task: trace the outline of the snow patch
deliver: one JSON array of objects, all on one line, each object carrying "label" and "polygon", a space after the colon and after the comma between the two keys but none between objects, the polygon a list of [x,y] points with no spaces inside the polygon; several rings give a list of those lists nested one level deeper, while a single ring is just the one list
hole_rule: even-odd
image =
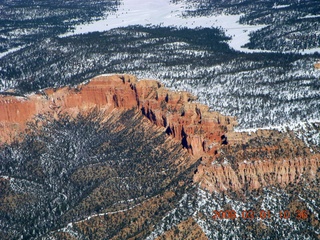
[{"label": "snow patch", "polygon": [[272,8],[274,9],[278,9],[290,7],[292,5],[280,5],[274,4]]},{"label": "snow patch", "polygon": [[124,0],[116,13],[105,13],[106,17],[103,19],[95,21],[91,23],[77,25],[73,31],[72,31],[59,36],[63,37],[99,31],[100,32],[116,28],[135,25],[152,26],[169,26],[195,28],[202,27],[210,27],[222,28],[228,36],[233,38],[227,43],[236,50],[248,52],[261,52],[261,50],[251,50],[246,48],[242,48],[243,45],[249,42],[249,36],[250,32],[258,30],[267,26],[265,25],[243,25],[238,22],[242,14],[236,15],[229,15],[223,14],[219,15],[186,17],[184,13],[188,10],[191,10],[183,3],[172,4],[169,0],[161,0],[157,1],[149,0],[142,1],[138,0]]}]

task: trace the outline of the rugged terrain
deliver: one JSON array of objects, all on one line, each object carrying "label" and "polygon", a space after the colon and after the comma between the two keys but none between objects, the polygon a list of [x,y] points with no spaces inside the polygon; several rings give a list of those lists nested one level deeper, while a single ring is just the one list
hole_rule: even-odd
[{"label": "rugged terrain", "polygon": [[237,117],[240,129],[272,126],[320,119],[319,112],[313,110],[320,108],[320,80],[320,70],[313,68],[318,58],[318,54],[310,55],[275,53],[240,53],[230,49],[226,42],[229,38],[219,29],[181,29],[169,27],[154,27],[150,28],[138,26],[124,28],[114,29],[106,32],[72,36],[64,38],[51,38],[36,45],[30,46],[0,58],[0,87],[1,91],[12,89],[21,94],[37,91],[48,87],[53,88],[76,85],[97,75],[105,73],[130,73],[142,78],[148,78],[157,79],[171,89],[187,91],[199,97],[200,102],[209,106],[212,110]]},{"label": "rugged terrain", "polygon": [[[33,92],[48,87],[58,87],[78,84],[102,73],[130,73],[142,78],[150,78],[157,79],[171,89],[188,91],[198,96],[200,102],[209,106],[212,110],[237,117],[241,129],[275,126],[309,121],[313,123],[320,118],[319,111],[313,111],[319,108],[320,71],[313,67],[320,57],[319,26],[320,10],[316,0],[285,0],[281,1],[271,0],[265,1],[239,0],[231,1],[222,0],[214,1],[208,0],[196,1],[168,0],[157,2],[158,6],[165,5],[165,10],[178,22],[164,25],[159,23],[148,22],[142,16],[152,16],[150,7],[154,1],[125,0],[119,1],[59,1],[53,4],[48,1],[37,2],[13,0],[0,3],[1,22],[0,33],[0,59],[0,91],[13,89],[21,93]],[[89,28],[81,24],[92,22],[90,26],[92,30],[78,35],[61,35],[75,28]],[[141,14],[132,19],[127,3],[141,5]],[[234,48],[230,42],[235,42],[246,43],[246,48]],[[198,25],[197,19],[207,20]],[[103,25],[98,19],[106,19]],[[228,24],[220,26],[221,21]],[[240,41],[248,37],[247,41]]]},{"label": "rugged terrain", "polygon": [[[0,6],[0,239],[320,239],[320,189],[319,155],[320,151],[320,56],[319,23],[320,11],[318,0],[160,0],[119,0],[65,1],[3,0]],[[116,75],[100,75],[104,73],[120,73]]]},{"label": "rugged terrain", "polygon": [[[12,93],[1,96],[0,106],[1,140],[0,154],[1,168],[1,226],[3,239],[12,239],[22,235],[27,238],[52,237],[59,239],[73,238],[92,239],[134,239],[175,238],[184,239],[186,235],[192,239],[197,235],[199,239],[232,237],[237,238],[260,236],[266,239],[271,238],[299,239],[302,235],[310,239],[319,238],[319,145],[305,139],[303,134],[288,130],[261,130],[254,132],[235,132],[236,118],[209,111],[208,107],[196,102],[196,97],[186,92],[172,92],[154,80],[138,80],[130,75],[101,75],[83,84],[70,87],[44,90],[23,96],[16,96]],[[271,210],[273,217],[269,219],[248,220],[239,218],[244,209]],[[235,209],[237,213],[237,219],[213,219],[213,210]],[[308,218],[303,220],[295,218],[296,210],[308,210]],[[281,220],[278,213],[288,209],[293,217]]]}]

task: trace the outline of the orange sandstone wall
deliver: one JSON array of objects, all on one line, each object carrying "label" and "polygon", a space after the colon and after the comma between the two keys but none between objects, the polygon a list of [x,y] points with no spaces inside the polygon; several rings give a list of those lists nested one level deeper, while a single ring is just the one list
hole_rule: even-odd
[{"label": "orange sandstone wall", "polygon": [[236,123],[233,118],[224,116],[218,113],[208,111],[208,107],[201,104],[189,102],[196,98],[187,92],[173,92],[163,87],[158,81],[152,80],[145,80],[137,81],[136,78],[130,75],[115,75],[113,76],[99,76],[94,78],[87,84],[83,84],[72,88],[68,87],[61,88],[56,90],[50,89],[45,90],[43,94],[33,94],[26,98],[7,96],[0,97],[0,122],[3,130],[1,136],[3,140],[8,140],[10,135],[14,136],[25,128],[25,123],[31,120],[35,115],[47,112],[66,112],[71,115],[75,115],[81,111],[87,111],[95,107],[109,112],[117,108],[126,109],[139,108],[145,116],[158,126],[166,128],[166,132],[176,140],[181,141],[185,148],[187,148],[191,154],[199,156],[204,153],[213,154],[217,150],[221,143],[221,136],[233,128]]},{"label": "orange sandstone wall", "polygon": [[158,126],[165,127],[167,133],[177,140],[182,142],[185,148],[187,148],[191,154],[198,156],[205,154],[214,154],[221,144],[222,137],[228,130],[232,130],[236,123],[235,118],[224,116],[216,112],[210,112],[207,106],[197,103],[190,102],[196,98],[187,92],[174,92],[162,87],[158,81],[143,80],[136,83],[134,87],[139,97],[139,106],[141,109],[143,114],[149,118],[152,122]]},{"label": "orange sandstone wall", "polygon": [[4,96],[0,96],[0,142],[9,141],[13,139],[18,134],[25,129],[27,122],[32,120],[36,115],[48,112],[56,113],[61,112],[66,112],[71,115],[75,115],[81,111],[86,111],[97,107],[102,110],[109,111],[117,107],[121,108],[130,109],[137,106],[136,94],[132,88],[131,83],[137,81],[134,77],[126,75],[122,76],[97,77],[95,78],[87,84],[83,84],[72,88],[71,87],[67,87],[56,89],[45,89],[42,94],[32,94],[26,97]]},{"label": "orange sandstone wall", "polygon": [[262,187],[279,185],[278,186],[284,187],[290,183],[298,183],[304,179],[314,179],[320,166],[319,155],[313,155],[306,158],[282,159],[273,160],[267,159],[256,161],[245,161],[239,162],[235,168],[228,163],[223,164],[213,164],[212,166],[200,165],[197,172],[194,177],[195,182],[201,182],[201,187],[210,191],[228,191],[232,190],[236,191],[245,189],[250,190],[258,189]]}]

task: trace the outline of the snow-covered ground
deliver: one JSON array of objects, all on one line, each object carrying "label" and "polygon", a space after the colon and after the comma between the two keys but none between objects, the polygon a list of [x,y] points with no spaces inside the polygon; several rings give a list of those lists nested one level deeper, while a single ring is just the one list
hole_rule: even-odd
[{"label": "snow-covered ground", "polygon": [[[236,15],[228,15],[224,14],[207,16],[186,16],[186,12],[192,9],[183,3],[179,3],[175,4],[170,2],[170,0],[160,0],[156,1],[152,0],[123,0],[117,12],[105,13],[105,18],[89,23],[76,26],[74,30],[59,36],[61,37],[98,31],[106,31],[114,28],[123,27],[134,25],[153,26],[169,26],[195,28],[200,27],[214,27],[221,28],[225,31],[226,35],[232,38],[228,43],[230,47],[236,50],[249,53],[256,52],[273,52],[266,50],[254,50],[242,47],[244,45],[249,42],[249,34],[267,26],[268,25],[247,25],[239,24],[239,20],[242,14]],[[312,54],[316,52],[320,52],[320,48],[300,50],[296,52],[304,54]],[[291,5],[277,5],[272,8],[284,8]],[[318,17],[316,15],[311,17]]]},{"label": "snow-covered ground", "polygon": [[228,43],[233,49],[248,52],[253,52],[258,50],[252,50],[240,47],[249,41],[249,33],[265,27],[265,25],[243,25],[239,24],[240,15],[224,15],[226,14],[197,17],[187,17],[183,16],[186,10],[190,10],[182,3],[176,4],[170,3],[170,0],[160,0],[156,1],[152,0],[123,0],[117,12],[109,14],[107,12],[105,18],[91,23],[76,26],[75,30],[59,36],[61,37],[98,31],[106,31],[114,28],[130,26],[131,25],[142,25],[146,26],[151,25],[185,27],[191,28],[204,27],[218,27],[223,28],[227,35],[233,38]]}]

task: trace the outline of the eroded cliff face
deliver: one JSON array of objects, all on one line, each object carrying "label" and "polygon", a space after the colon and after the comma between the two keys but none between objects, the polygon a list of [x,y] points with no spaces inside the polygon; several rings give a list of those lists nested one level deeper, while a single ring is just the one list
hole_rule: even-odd
[{"label": "eroded cliff face", "polygon": [[138,81],[134,88],[135,89],[139,100],[138,104],[141,109],[142,113],[158,126],[164,127],[166,132],[176,140],[181,142],[184,147],[193,155],[197,156],[208,155],[215,155],[225,139],[226,132],[231,131],[236,124],[235,118],[224,116],[216,112],[209,112],[209,108],[207,106],[197,103],[191,102],[197,98],[186,92],[173,92],[163,87],[156,81]]},{"label": "eroded cliff face", "polygon": [[32,94],[26,97],[0,96],[0,125],[1,135],[0,142],[11,141],[21,132],[25,129],[27,121],[34,121],[41,126],[41,114],[49,113],[56,118],[63,112],[75,117],[79,112],[85,112],[94,108],[109,113],[115,111],[134,109],[144,115],[156,126],[163,129],[174,141],[180,142],[187,151],[197,159],[201,158],[202,161],[194,175],[193,180],[209,191],[224,191],[231,190],[238,191],[258,189],[265,186],[274,185],[285,186],[289,184],[293,184],[306,179],[312,179],[319,168],[319,154],[311,153],[308,147],[291,133],[281,133],[277,131],[264,131],[260,130],[254,133],[235,132],[233,128],[237,124],[235,118],[215,112],[210,112],[207,106],[194,102],[196,98],[187,92],[173,92],[163,87],[157,80],[137,80],[133,75],[115,75],[111,76],[97,76],[88,83],[76,86],[57,89],[47,89],[38,94]]},{"label": "eroded cliff face", "polygon": [[201,187],[210,191],[228,191],[232,190],[236,191],[240,190],[244,191],[249,190],[253,190],[268,186],[277,186],[284,187],[290,184],[298,183],[307,179],[313,180],[320,166],[319,163],[319,156],[309,156],[307,157],[299,157],[292,159],[278,159],[275,161],[270,161],[270,159],[264,159],[257,161],[248,162],[247,160],[240,162],[234,167],[228,162],[222,163],[216,163],[211,166],[204,165],[200,165],[195,176],[195,181],[201,182]]},{"label": "eroded cliff face", "polygon": [[191,103],[190,101],[196,98],[185,92],[172,92],[162,86],[158,81],[152,80],[145,80],[137,81],[135,77],[128,75],[115,75],[113,76],[99,76],[93,79],[87,84],[80,85],[72,88],[67,87],[59,89],[48,89],[43,91],[43,94],[33,94],[25,98],[8,96],[1,97],[0,102],[0,122],[3,129],[2,141],[11,139],[24,129],[26,122],[32,120],[34,116],[48,112],[50,112],[55,116],[61,112],[65,112],[73,116],[81,112],[96,108],[103,111],[110,112],[115,109],[128,109],[137,108],[157,126],[166,128],[166,132],[176,140],[181,142],[184,146],[193,155],[200,156],[204,153],[213,154],[218,149],[222,142],[225,132],[232,129],[235,124],[234,118],[224,116],[218,113],[208,111],[208,107],[197,103]]},{"label": "eroded cliff face", "polygon": [[316,153],[311,152],[310,148],[301,140],[296,137],[292,132],[281,132],[274,130],[260,130],[250,134],[242,132],[231,132],[228,137],[230,138],[229,145],[221,147],[217,156],[203,158],[202,163],[198,168],[198,172],[194,175],[194,180],[200,183],[202,187],[211,191],[226,191],[230,190],[239,191],[255,190],[267,186],[274,186],[285,187],[291,184],[296,184],[305,181],[313,180],[320,168],[320,155]]},{"label": "eroded cliff face", "polygon": [[131,83],[137,80],[132,76],[124,75],[120,76],[96,77],[87,84],[79,85],[75,87],[67,87],[56,89],[45,89],[42,93],[29,95],[25,97],[3,96],[0,97],[0,119],[1,137],[0,141],[10,141],[22,131],[25,129],[27,122],[32,120],[41,123],[41,114],[50,113],[56,117],[60,113],[67,113],[72,116],[76,116],[80,112],[84,112],[96,108],[104,111],[109,112],[116,108],[129,109],[136,107],[137,105],[136,95],[132,88]]}]

